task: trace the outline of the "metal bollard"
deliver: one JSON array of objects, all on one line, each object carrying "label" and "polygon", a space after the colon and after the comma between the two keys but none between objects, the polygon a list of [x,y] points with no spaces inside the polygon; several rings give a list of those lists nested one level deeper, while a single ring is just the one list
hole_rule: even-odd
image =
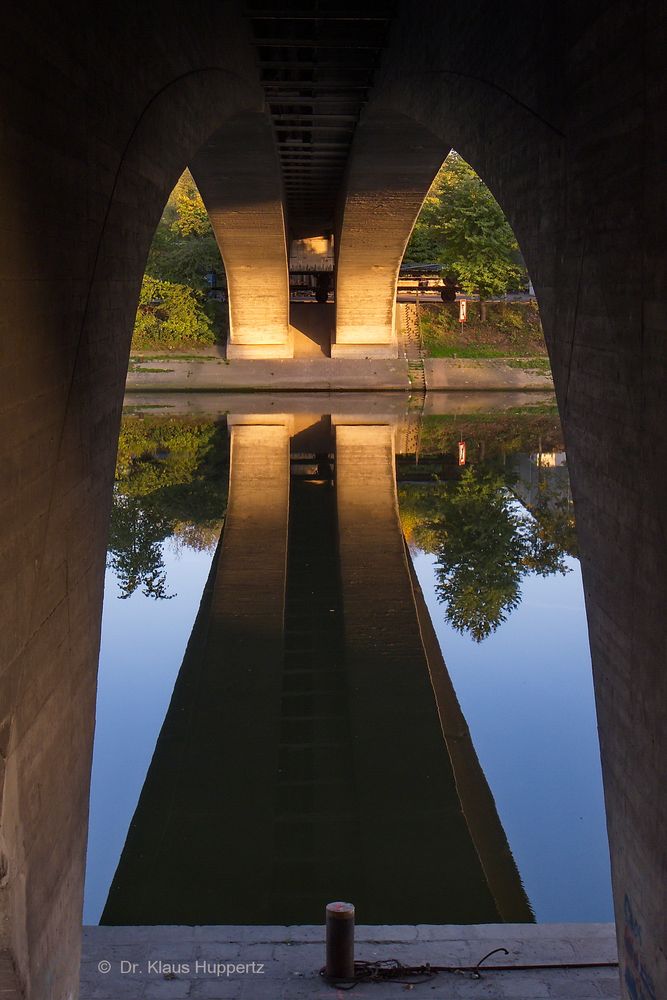
[{"label": "metal bollard", "polygon": [[353,904],[339,901],[330,903],[326,907],[326,977],[334,979],[352,979],[354,975],[354,941],[355,909]]}]

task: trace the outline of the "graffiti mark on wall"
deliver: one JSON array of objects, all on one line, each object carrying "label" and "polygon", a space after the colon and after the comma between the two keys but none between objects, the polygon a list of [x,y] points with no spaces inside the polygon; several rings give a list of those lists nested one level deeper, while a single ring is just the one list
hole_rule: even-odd
[{"label": "graffiti mark on wall", "polygon": [[625,958],[624,981],[631,1000],[656,1000],[654,983],[642,959],[642,928],[635,916],[629,896],[626,893],[624,901],[624,954]]}]

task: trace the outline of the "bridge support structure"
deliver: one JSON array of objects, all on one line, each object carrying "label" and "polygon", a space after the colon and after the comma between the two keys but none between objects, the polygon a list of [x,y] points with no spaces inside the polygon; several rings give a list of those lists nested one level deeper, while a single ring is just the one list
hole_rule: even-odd
[{"label": "bridge support structure", "polygon": [[420,123],[400,114],[378,110],[364,116],[357,127],[351,149],[346,186],[342,196],[335,242],[336,264],[335,292],[336,304],[335,338],[331,348],[332,357],[351,358],[392,358],[398,355],[396,324],[396,289],[400,265],[415,222],[431,184],[450,148]]},{"label": "bridge support structure", "polygon": [[224,263],[229,297],[229,334],[226,356],[231,359],[262,359],[292,357],[293,350],[289,321],[289,282],[286,234],[280,169],[270,122],[264,112],[245,112],[227,121],[196,154],[191,163],[191,171],[206,206]]}]

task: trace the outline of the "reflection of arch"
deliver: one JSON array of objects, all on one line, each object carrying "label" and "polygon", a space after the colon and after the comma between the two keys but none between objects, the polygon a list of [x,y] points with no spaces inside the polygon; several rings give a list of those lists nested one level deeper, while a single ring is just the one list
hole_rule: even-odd
[{"label": "reflection of arch", "polygon": [[336,338],[331,356],[354,357],[395,357],[397,353],[395,322],[396,285],[401,261],[415,221],[430,186],[450,147],[422,124],[403,115],[382,110],[369,112],[358,125],[351,151],[345,191],[341,204],[339,227],[335,240],[337,261],[336,288]]},{"label": "reflection of arch", "polygon": [[278,357],[291,356],[289,337],[289,283],[280,168],[270,121],[263,112],[246,113],[232,117],[198,151],[190,167],[207,209],[224,262],[229,292],[230,330],[227,357]]}]

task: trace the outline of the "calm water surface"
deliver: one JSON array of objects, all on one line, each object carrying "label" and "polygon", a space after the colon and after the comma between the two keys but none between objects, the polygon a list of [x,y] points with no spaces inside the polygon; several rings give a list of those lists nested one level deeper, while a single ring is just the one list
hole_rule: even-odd
[{"label": "calm water surface", "polygon": [[[107,572],[94,756],[84,922],[184,922],[318,922],[327,896],[353,895],[364,922],[485,922],[489,920],[602,921],[613,919],[588,640],[568,481],[558,422],[552,406],[499,407],[497,399],[464,413],[431,415],[416,428],[414,414],[383,417],[394,429],[353,424],[332,433],[328,416],[298,414],[263,438],[245,417],[167,416],[160,411],[129,414],[123,420]],[[270,611],[272,548],[281,526],[268,526],[256,493],[242,494],[245,470],[282,496],[285,446],[291,454],[287,592],[284,633],[276,645]],[[418,581],[416,604],[433,622],[439,653],[414,645],[419,631],[401,533]],[[231,427],[236,450],[225,545],[215,556],[227,502]],[[252,587],[254,621],[229,607],[243,587]],[[391,440],[395,442],[400,524],[392,522]],[[242,905],[235,879],[246,863],[258,874]],[[255,527],[244,536],[237,510],[254,511]],[[167,897],[161,888],[170,863],[175,871]],[[460,439],[466,440],[466,466],[456,465]],[[247,556],[233,555],[236,537]]]}]

